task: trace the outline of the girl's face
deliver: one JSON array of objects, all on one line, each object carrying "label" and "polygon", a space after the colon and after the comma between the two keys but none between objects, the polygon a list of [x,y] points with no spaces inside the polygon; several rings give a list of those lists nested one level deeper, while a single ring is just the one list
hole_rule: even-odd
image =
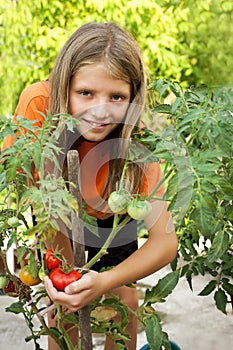
[{"label": "girl's face", "polygon": [[102,141],[121,123],[126,113],[130,99],[130,92],[131,94],[130,84],[124,81],[112,77],[106,70],[103,63],[97,63],[95,64],[87,65],[80,68],[75,76],[72,77],[70,85],[69,96],[69,112],[72,116],[77,115],[81,123],[78,127],[78,130],[85,139],[89,141]]}]

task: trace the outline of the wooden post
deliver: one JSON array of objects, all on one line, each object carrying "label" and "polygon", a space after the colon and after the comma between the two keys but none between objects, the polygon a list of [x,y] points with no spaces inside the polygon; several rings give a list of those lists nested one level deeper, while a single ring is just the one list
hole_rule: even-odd
[{"label": "wooden post", "polygon": [[[76,198],[79,206],[79,213],[78,217],[74,214],[72,214],[72,236],[74,256],[74,260],[75,266],[82,267],[85,263],[85,254],[84,231],[82,217],[82,198],[79,186],[80,182],[79,161],[79,156],[76,150],[69,151],[67,156],[68,168],[68,180],[75,185],[75,187],[71,185],[69,188],[70,193]],[[92,338],[90,318],[90,309],[88,305],[78,311],[79,317],[81,340],[81,348],[84,350],[92,350]]]}]

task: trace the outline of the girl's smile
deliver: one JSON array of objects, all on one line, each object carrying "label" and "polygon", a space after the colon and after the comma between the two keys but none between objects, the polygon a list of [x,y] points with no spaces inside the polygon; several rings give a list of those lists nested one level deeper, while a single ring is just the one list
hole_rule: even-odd
[{"label": "girl's smile", "polygon": [[98,142],[106,138],[117,126],[124,119],[130,100],[130,84],[122,80],[112,77],[107,71],[103,63],[95,63],[97,64],[86,65],[80,68],[75,76],[72,77],[70,85],[69,96],[69,113],[73,115],[77,115],[81,122],[77,129],[86,140]]}]

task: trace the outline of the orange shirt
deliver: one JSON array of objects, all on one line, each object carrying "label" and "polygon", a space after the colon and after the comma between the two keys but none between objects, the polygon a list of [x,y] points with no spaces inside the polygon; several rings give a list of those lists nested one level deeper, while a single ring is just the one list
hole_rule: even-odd
[{"label": "orange shirt", "polygon": [[[100,203],[104,204],[103,212],[108,211],[107,203],[103,203],[103,200],[100,194],[105,186],[106,181],[109,175],[109,152],[111,139],[99,143],[93,142],[83,141],[78,148],[80,159],[81,194],[86,204],[86,211],[90,214],[97,217],[101,217],[101,213],[94,213],[93,215],[92,208],[98,207]],[[46,115],[49,103],[49,82],[43,81],[34,84],[26,88],[21,94],[17,108],[13,118],[19,115],[30,120],[37,120],[36,125],[41,127],[44,119],[38,111],[42,112]],[[161,171],[159,163],[152,163],[147,165],[145,174],[141,193],[147,195],[151,193],[161,178]],[[13,144],[14,140],[11,136],[7,136],[3,143],[3,150]],[[164,186],[160,186],[159,190],[155,194],[161,197],[164,191]]]},{"label": "orange shirt", "polygon": [[[30,120],[39,120],[35,125],[41,128],[43,121],[43,117],[38,111],[43,112],[46,116],[46,110],[48,109],[49,97],[49,83],[46,81],[33,84],[25,89],[23,91],[20,97],[19,102],[13,117],[14,120],[17,116],[21,116]],[[8,135],[4,140],[2,147],[4,149],[14,144],[14,139],[12,136]]]}]

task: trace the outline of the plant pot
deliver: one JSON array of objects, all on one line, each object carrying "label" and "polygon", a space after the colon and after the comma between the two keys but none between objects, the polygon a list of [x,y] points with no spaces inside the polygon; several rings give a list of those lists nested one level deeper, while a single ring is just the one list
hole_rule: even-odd
[{"label": "plant pot", "polygon": [[[171,346],[171,350],[181,350],[181,348],[174,342],[170,340],[169,341],[169,342]],[[150,348],[148,344],[146,344],[139,350],[150,350]]]}]

